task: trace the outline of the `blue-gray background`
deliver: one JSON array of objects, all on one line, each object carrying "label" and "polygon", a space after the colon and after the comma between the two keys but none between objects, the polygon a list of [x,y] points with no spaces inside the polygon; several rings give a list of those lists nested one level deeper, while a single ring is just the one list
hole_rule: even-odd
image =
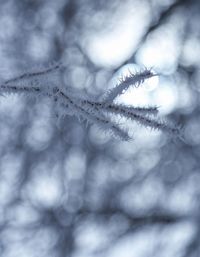
[{"label": "blue-gray background", "polygon": [[178,0],[123,0],[98,0],[0,0],[0,76],[1,82],[25,71],[39,70],[55,61],[62,61],[66,67],[62,75],[66,87],[71,87],[81,94],[100,95],[115,84],[117,78],[129,70],[151,67],[160,74],[159,80],[149,81],[142,88],[125,93],[120,101],[126,104],[143,105],[158,105],[161,115],[167,117],[171,122],[184,126],[185,140],[172,139],[160,132],[151,131],[120,120],[128,128],[134,140],[127,143],[114,139],[95,126],[87,126],[73,117],[66,117],[58,122],[55,117],[54,106],[49,99],[41,98],[37,100],[12,94],[0,97],[0,257],[102,257],[196,257],[200,255],[200,212],[199,208],[200,178],[200,114],[199,110],[200,74],[200,1]]}]

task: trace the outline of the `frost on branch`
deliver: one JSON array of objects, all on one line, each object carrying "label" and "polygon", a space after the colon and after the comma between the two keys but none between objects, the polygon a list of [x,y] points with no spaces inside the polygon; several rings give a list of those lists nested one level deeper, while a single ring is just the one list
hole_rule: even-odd
[{"label": "frost on branch", "polygon": [[123,93],[132,85],[136,87],[137,87],[147,79],[157,75],[150,71],[152,70],[145,69],[145,70],[138,72],[135,73],[129,72],[130,74],[127,76],[120,78],[119,81],[120,82],[117,86],[110,90],[105,94],[104,101],[108,103],[112,103],[114,99],[121,95]]},{"label": "frost on branch", "polygon": [[119,116],[137,123],[148,128],[160,130],[170,134],[180,136],[180,130],[177,128],[157,118],[158,108],[156,107],[140,107],[128,106],[121,104],[116,104],[115,99],[121,95],[131,86],[137,87],[147,79],[157,75],[150,70],[146,69],[135,74],[130,72],[130,74],[120,79],[118,85],[104,94],[101,100],[96,100],[86,96],[84,97],[79,93],[62,85],[61,76],[62,64],[56,64],[46,68],[36,71],[28,72],[1,83],[0,88],[0,94],[11,93],[24,94],[28,96],[47,97],[51,99],[56,105],[59,111],[58,115],[61,117],[64,115],[73,115],[89,124],[95,124],[107,131],[111,132],[114,136],[123,140],[126,140],[130,139],[127,131],[121,127],[118,123],[113,121],[112,116]]}]

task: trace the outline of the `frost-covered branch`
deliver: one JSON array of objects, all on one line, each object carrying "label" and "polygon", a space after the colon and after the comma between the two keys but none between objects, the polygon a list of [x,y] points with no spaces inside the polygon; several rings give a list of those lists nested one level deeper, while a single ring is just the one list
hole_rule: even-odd
[{"label": "frost-covered branch", "polygon": [[79,120],[83,120],[90,124],[96,124],[106,131],[109,131],[118,138],[125,140],[130,138],[127,131],[117,123],[113,121],[113,116],[118,116],[137,122],[143,126],[164,131],[174,135],[179,135],[180,133],[179,129],[166,123],[166,122],[160,120],[156,117],[158,113],[158,107],[136,107],[119,104],[114,103],[114,100],[127,90],[131,86],[137,86],[144,82],[144,80],[156,75],[150,70],[145,69],[144,71],[138,72],[136,74],[130,73],[130,75],[122,78],[117,86],[107,92],[101,101],[96,101],[96,100],[81,96],[80,93],[75,92],[63,86],[59,77],[60,76],[59,72],[63,66],[59,64],[55,64],[55,65],[39,71],[28,72],[6,81],[0,85],[0,94],[11,93],[22,93],[30,96],[34,95],[39,98],[39,97],[43,96],[51,98],[56,104],[60,111],[58,114],[61,118],[64,115],[75,115]]},{"label": "frost-covered branch", "polygon": [[131,86],[137,87],[147,79],[157,75],[150,70],[146,69],[142,71],[134,73],[131,72],[130,71],[128,76],[122,77],[119,80],[119,84],[115,87],[107,92],[106,93],[103,99],[104,102],[110,104],[108,103],[112,103],[116,98],[122,94]]}]

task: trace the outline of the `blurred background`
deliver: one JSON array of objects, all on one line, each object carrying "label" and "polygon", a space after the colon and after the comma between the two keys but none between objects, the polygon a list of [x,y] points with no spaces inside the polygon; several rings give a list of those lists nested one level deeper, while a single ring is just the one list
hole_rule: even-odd
[{"label": "blurred background", "polygon": [[161,116],[165,117],[173,123],[184,127],[185,140],[171,139],[164,134],[126,123],[133,138],[130,142],[119,141],[107,135],[95,126],[87,127],[74,117],[66,117],[57,122],[53,103],[45,98],[37,101],[14,94],[0,97],[0,256],[5,257],[83,257],[200,257],[200,82],[200,1],[195,0],[57,0],[0,0],[0,76],[1,82],[25,71],[38,70],[56,61],[63,61],[65,69],[62,75],[65,86],[93,96],[99,96],[116,84],[117,78],[127,72],[152,67],[160,75],[157,79],[149,80],[140,88],[130,90],[117,101],[136,106],[158,105]]}]

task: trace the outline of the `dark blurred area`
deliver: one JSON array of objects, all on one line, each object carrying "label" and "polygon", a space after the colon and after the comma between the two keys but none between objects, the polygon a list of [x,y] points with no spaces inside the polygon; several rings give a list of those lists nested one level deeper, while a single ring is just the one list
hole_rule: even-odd
[{"label": "dark blurred area", "polygon": [[160,114],[167,117],[170,121],[184,127],[185,135],[184,140],[172,139],[162,133],[148,130],[127,122],[134,139],[129,142],[119,141],[107,135],[95,126],[86,126],[75,118],[67,116],[58,122],[53,103],[48,99],[35,100],[14,94],[0,97],[0,257],[91,257],[95,256],[120,257],[200,257],[200,100],[200,1],[196,0],[150,0],[100,1],[88,0],[0,0],[0,74],[1,81],[15,76],[21,72],[38,69],[56,61],[62,61],[66,67],[62,75],[66,86],[74,88],[78,92],[95,96],[103,94],[113,83],[120,73],[132,68],[153,67],[160,75],[158,80],[147,83],[141,88],[122,96],[123,103],[139,105],[160,105]]}]

